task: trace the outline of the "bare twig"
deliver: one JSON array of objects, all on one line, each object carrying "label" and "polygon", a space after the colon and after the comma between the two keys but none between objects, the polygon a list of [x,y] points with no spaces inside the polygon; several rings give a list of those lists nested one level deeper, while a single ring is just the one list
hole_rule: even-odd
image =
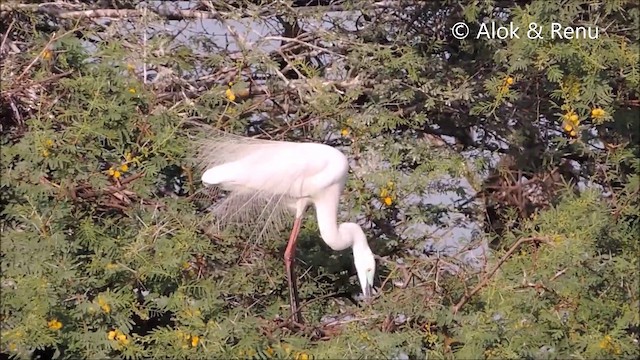
[{"label": "bare twig", "polygon": [[0,45],[0,53],[2,53],[2,49],[3,51],[7,39],[9,34],[11,31],[15,22],[15,18],[14,20],[13,18],[5,33],[3,37],[2,41]]},{"label": "bare twig", "polygon": [[39,80],[34,82],[23,84],[15,88],[11,88],[0,92],[3,96],[10,95],[14,93],[18,92],[26,88],[30,88],[34,86],[48,83],[54,81],[72,74],[72,71],[68,71],[63,73],[53,75],[44,79]]},{"label": "bare twig", "polygon": [[568,269],[569,268],[564,268],[564,269],[559,271],[549,280],[550,282],[555,280],[559,277],[563,275]]},{"label": "bare twig", "polygon": [[298,38],[291,38],[280,36],[267,36],[262,40],[269,41],[273,41],[290,42],[297,43],[304,46],[312,48],[321,52],[325,52],[333,55],[340,58],[346,58],[346,56],[337,53],[333,51],[311,43],[303,41]]},{"label": "bare twig", "polygon": [[[28,65],[22,72],[14,81],[17,83],[42,56],[48,48],[53,42],[59,38],[58,36],[57,38],[55,33],[53,33],[51,37],[48,41],[43,47],[38,56],[34,57],[30,63]],[[68,32],[63,35],[70,33]]]}]

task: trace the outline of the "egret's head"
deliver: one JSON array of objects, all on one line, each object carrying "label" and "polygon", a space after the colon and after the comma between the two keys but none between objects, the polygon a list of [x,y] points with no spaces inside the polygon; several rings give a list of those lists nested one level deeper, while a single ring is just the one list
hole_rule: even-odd
[{"label": "egret's head", "polygon": [[375,261],[373,253],[367,248],[368,252],[362,252],[356,253],[354,248],[354,261],[357,272],[358,277],[362,290],[364,297],[371,297],[373,294],[373,285],[375,273]]},{"label": "egret's head", "polygon": [[373,288],[376,266],[374,256],[369,246],[365,235],[360,226],[354,223],[345,223],[340,226],[342,231],[348,232],[352,245],[354,260],[359,282],[364,296],[369,297],[373,295]]}]

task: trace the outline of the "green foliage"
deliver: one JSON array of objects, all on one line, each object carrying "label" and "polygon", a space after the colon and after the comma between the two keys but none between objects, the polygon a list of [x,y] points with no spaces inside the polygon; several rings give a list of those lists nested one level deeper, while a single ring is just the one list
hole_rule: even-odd
[{"label": "green foliage", "polygon": [[[361,14],[346,13],[319,30],[308,24],[298,39],[277,42],[240,35],[237,19],[250,18],[262,27],[274,12],[286,19],[316,21],[329,15],[308,7],[301,13],[276,1],[259,8],[249,2],[219,11],[228,26],[221,30],[231,44],[222,46],[203,30],[179,39],[170,29],[159,30],[153,16],[177,16],[150,9],[124,29],[122,20],[101,24],[54,15],[31,4],[3,6],[1,178],[0,207],[1,259],[0,352],[18,358],[49,356],[64,358],[244,358],[260,359],[359,358],[637,358],[640,333],[637,235],[640,231],[640,147],[638,50],[640,13],[634,1],[594,2],[571,0],[555,4],[539,0],[523,6],[507,2],[417,2],[380,11],[368,2],[349,2],[344,9],[364,9]],[[308,215],[298,245],[299,284],[307,326],[299,330],[288,324],[288,293],[282,258],[287,232],[256,243],[248,226],[214,230],[192,160],[194,141],[205,137],[211,128],[278,139],[325,141],[343,150],[354,162],[341,205],[341,218],[366,224],[368,238],[378,258],[379,295],[370,303],[358,303],[351,295],[359,291],[350,252],[334,253],[320,240],[315,219]],[[502,220],[517,224],[498,234],[478,226],[490,207],[485,180],[494,171],[505,178],[514,173],[496,164],[496,157],[507,154],[514,159],[521,182],[539,183],[544,205],[527,213],[505,200]],[[485,17],[527,29],[528,23],[600,26],[603,35],[594,40],[453,39],[450,26],[466,20],[473,31]],[[583,188],[568,183],[544,193],[538,174],[554,174],[569,163]],[[466,250],[449,251],[452,241],[471,248],[498,239],[500,247],[465,262]],[[455,235],[462,227],[475,229],[477,235]],[[514,183],[498,190],[508,193],[521,185]],[[132,4],[121,2],[121,7],[135,12]]]},{"label": "green foliage", "polygon": [[[587,358],[598,358],[616,355],[631,357],[637,350],[627,331],[640,321],[635,309],[639,304],[636,290],[640,284],[636,276],[620,275],[634,273],[639,263],[633,249],[636,245],[629,246],[623,255],[613,256],[608,241],[607,229],[615,223],[595,192],[588,192],[579,197],[567,198],[554,209],[541,213],[525,226],[547,236],[551,242],[538,248],[523,249],[506,263],[478,299],[479,307],[473,312],[472,320],[478,331],[462,335],[466,344],[460,351],[461,356],[470,356],[484,348],[486,357],[548,357],[554,354],[579,354]],[[634,232],[627,232],[623,242],[627,242],[636,236]],[[482,339],[482,348],[478,348],[477,339]]]}]

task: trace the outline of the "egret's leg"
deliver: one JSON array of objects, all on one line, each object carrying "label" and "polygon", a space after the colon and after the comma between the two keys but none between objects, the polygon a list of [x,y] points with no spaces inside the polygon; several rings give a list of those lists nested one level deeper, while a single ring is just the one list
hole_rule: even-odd
[{"label": "egret's leg", "polygon": [[302,221],[302,217],[296,217],[294,224],[285,253],[285,264],[288,281],[290,296],[290,305],[293,316],[293,320],[298,323],[302,323],[302,318],[299,309],[299,299],[296,278],[294,268],[296,243]]}]

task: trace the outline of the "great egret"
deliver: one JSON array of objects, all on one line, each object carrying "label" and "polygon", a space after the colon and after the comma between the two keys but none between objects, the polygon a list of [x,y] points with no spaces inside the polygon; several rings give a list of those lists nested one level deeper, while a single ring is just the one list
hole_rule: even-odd
[{"label": "great egret", "polygon": [[344,188],[349,166],[344,154],[331,146],[315,143],[297,143],[254,139],[217,132],[200,143],[197,158],[203,168],[202,182],[207,186],[216,185],[229,192],[226,198],[212,207],[219,225],[234,223],[246,224],[260,220],[265,221],[260,237],[267,230],[281,222],[286,214],[295,211],[295,220],[284,255],[285,267],[289,286],[291,311],[295,322],[302,323],[299,309],[299,301],[294,266],[295,247],[304,212],[310,204],[314,205],[321,237],[328,246],[336,251],[352,248],[357,275],[364,297],[371,296],[375,271],[375,260],[364,233],[360,226],[354,223],[337,223],[339,198]]}]

